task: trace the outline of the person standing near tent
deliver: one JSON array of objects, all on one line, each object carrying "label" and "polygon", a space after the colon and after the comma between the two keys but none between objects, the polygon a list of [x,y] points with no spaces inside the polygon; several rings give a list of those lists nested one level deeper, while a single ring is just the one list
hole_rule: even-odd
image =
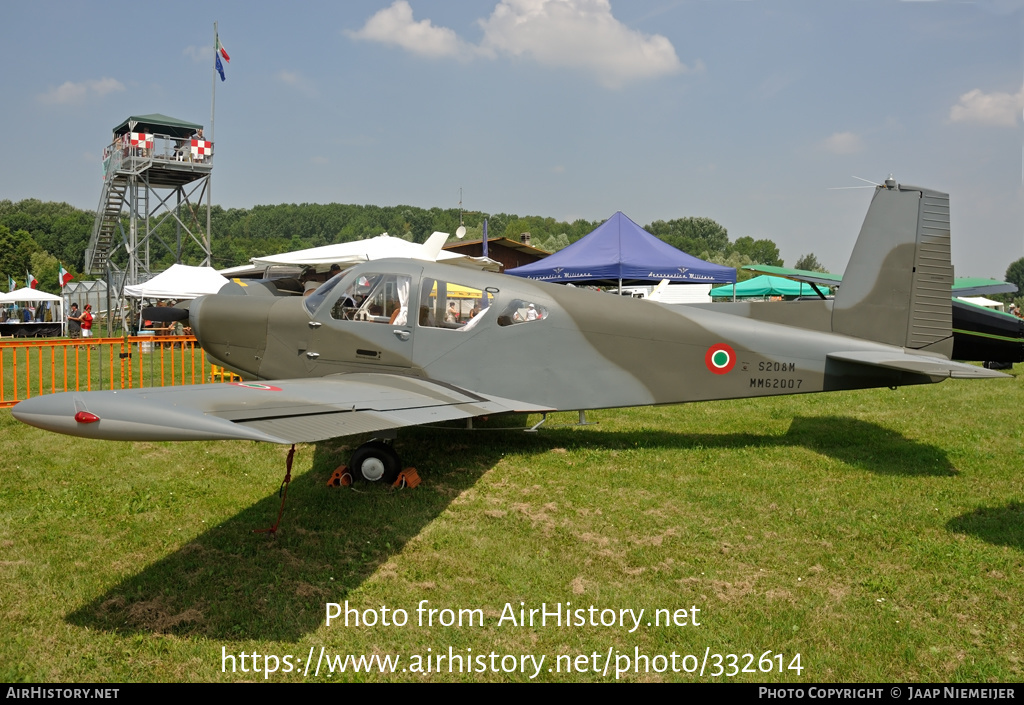
[{"label": "person standing near tent", "polygon": [[80,318],[81,334],[83,338],[88,338],[92,337],[92,332],[93,316],[91,312],[91,304],[86,304]]},{"label": "person standing near tent", "polygon": [[69,326],[68,330],[70,338],[77,338],[81,337],[81,314],[79,310],[77,302],[71,302],[70,309],[68,315]]}]

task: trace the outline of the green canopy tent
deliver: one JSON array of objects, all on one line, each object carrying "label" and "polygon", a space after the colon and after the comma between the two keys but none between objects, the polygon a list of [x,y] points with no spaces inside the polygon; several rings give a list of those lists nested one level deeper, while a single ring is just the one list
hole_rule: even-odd
[{"label": "green canopy tent", "polygon": [[[735,286],[735,295],[737,299],[744,298],[790,297],[805,296],[818,296],[811,284],[797,282],[779,277],[763,275],[742,282],[738,282]],[[711,289],[710,295],[714,299],[732,299],[734,290],[733,284]],[[818,287],[827,293],[827,287]]]}]

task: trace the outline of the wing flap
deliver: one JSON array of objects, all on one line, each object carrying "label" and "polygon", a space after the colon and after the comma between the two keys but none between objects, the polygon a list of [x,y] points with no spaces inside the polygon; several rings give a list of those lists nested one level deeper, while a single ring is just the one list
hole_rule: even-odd
[{"label": "wing flap", "polygon": [[885,351],[853,351],[828,353],[827,357],[834,360],[874,366],[942,378],[972,379],[991,378],[1005,378],[1010,376],[1000,372],[940,358]]}]

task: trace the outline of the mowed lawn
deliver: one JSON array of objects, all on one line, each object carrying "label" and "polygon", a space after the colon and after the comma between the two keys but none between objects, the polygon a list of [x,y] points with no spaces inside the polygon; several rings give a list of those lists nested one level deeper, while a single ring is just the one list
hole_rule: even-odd
[{"label": "mowed lawn", "polygon": [[[326,480],[361,439],[348,438],[299,447],[279,535],[253,534],[277,518],[286,447],[242,442],[128,444],[70,439],[24,426],[0,410],[0,681],[475,681],[607,681],[652,681],[1019,681],[1024,657],[1024,365],[1010,381],[953,381],[922,387],[592,412],[589,426],[575,428],[576,414],[553,415],[540,432],[409,428],[396,446],[424,480],[415,490],[363,485],[328,489]],[[329,670],[321,655],[352,655],[399,656],[395,673]],[[520,611],[582,609],[586,624],[519,624]],[[326,603],[346,603],[377,625],[325,623]]]}]

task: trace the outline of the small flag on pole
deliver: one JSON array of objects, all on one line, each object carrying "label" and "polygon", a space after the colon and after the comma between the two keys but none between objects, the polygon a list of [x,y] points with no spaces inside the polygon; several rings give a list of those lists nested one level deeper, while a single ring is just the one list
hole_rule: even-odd
[{"label": "small flag on pole", "polygon": [[216,70],[220,76],[222,82],[226,80],[223,63],[220,61],[222,56],[225,64],[230,62],[230,58],[226,50],[219,40],[219,34],[215,32],[215,66]]},{"label": "small flag on pole", "polygon": [[17,288],[15,279],[9,275],[8,276],[8,280],[9,292],[12,292]]},{"label": "small flag on pole", "polygon": [[34,289],[38,287],[38,280],[26,270],[26,276],[27,286]]},{"label": "small flag on pole", "polygon": [[64,269],[62,263],[59,266],[59,272],[58,276],[59,282],[60,287],[62,288],[69,282],[73,279],[72,275]]},{"label": "small flag on pole", "polygon": [[226,63],[230,63],[230,58],[226,50],[219,40],[219,35],[215,35],[215,40],[216,44],[215,51],[221,55]]}]

